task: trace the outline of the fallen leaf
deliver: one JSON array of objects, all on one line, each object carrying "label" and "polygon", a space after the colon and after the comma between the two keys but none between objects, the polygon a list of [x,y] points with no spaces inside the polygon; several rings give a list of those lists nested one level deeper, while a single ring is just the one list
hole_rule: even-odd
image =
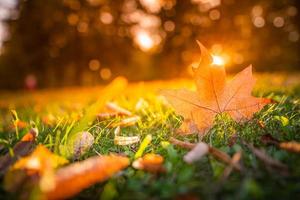
[{"label": "fallen leaf", "polygon": [[97,118],[101,120],[104,119],[113,118],[118,116],[118,113],[114,112],[105,112],[97,114]]},{"label": "fallen leaf", "polygon": [[149,134],[147,135],[146,136],[141,143],[139,148],[137,152],[135,154],[134,158],[136,159],[142,156],[145,150],[150,143],[151,143],[152,139],[152,135]]},{"label": "fallen leaf", "polygon": [[98,182],[104,181],[109,178],[116,173],[125,168],[129,165],[129,159],[126,157],[114,155],[109,155],[107,156],[97,156],[89,158],[83,161],[74,163],[70,165],[59,169],[55,174],[54,181],[55,179],[55,186],[52,190],[45,193],[46,199],[50,200],[61,199],[66,199],[71,197],[78,193],[82,190],[89,187],[94,184]]},{"label": "fallen leaf", "polygon": [[9,152],[0,158],[0,175],[3,175],[14,162],[21,157],[22,157],[30,153],[32,149],[35,142],[35,139],[37,135],[37,129],[32,129],[27,133],[26,133],[18,143],[14,146],[13,151],[13,155],[9,154],[11,153]]},{"label": "fallen leaf", "polygon": [[79,132],[75,138],[74,143],[74,156],[75,158],[79,158],[82,155],[87,151],[90,149],[94,142],[94,136],[90,133],[87,131],[82,131],[84,132]]},{"label": "fallen leaf", "polygon": [[139,158],[132,163],[132,166],[136,169],[147,171],[153,173],[165,172],[165,168],[163,166],[164,158],[161,156],[157,154],[149,153],[150,154],[146,154],[141,158]]},{"label": "fallen leaf", "polygon": [[61,155],[64,155],[64,157],[72,158],[73,159],[77,159],[91,148],[94,142],[94,136],[90,133],[86,131],[82,131],[72,135],[72,137],[69,137],[67,144],[59,146],[59,151]]},{"label": "fallen leaf", "polygon": [[218,66],[213,64],[212,57],[204,46],[199,43],[201,51],[201,61],[198,67],[194,69],[194,78],[197,90],[197,92],[184,89],[176,90],[165,90],[161,92],[167,99],[177,112],[185,118],[185,123],[189,121],[194,122],[197,126],[198,130],[203,134],[206,130],[212,126],[215,116],[221,113],[228,113],[233,119],[237,121],[249,119],[254,115],[252,114],[263,108],[263,106],[270,102],[270,100],[262,98],[258,98],[251,96],[251,92],[256,80],[252,77],[252,67],[250,66],[239,73],[229,82],[226,81],[226,75],[224,66]]},{"label": "fallen leaf", "polygon": [[125,116],[132,116],[132,113],[126,109],[123,108],[116,104],[112,102],[108,102],[106,105],[106,108],[113,112],[117,113],[118,115]]},{"label": "fallen leaf", "polygon": [[140,137],[138,136],[121,136],[119,135],[121,131],[120,126],[116,127],[116,128],[114,132],[115,135],[114,140],[114,144],[119,145],[130,145],[136,143],[138,143],[140,141]]},{"label": "fallen leaf", "polygon": [[[28,156],[24,157],[19,160],[13,165],[5,176],[5,187],[7,191],[16,191],[19,185],[30,176],[34,175],[38,175],[39,179],[39,185],[42,190],[48,190],[54,187],[55,182],[54,181],[54,169],[69,162],[62,157],[56,155],[49,151],[46,147],[40,145]],[[23,180],[17,175],[22,174]]]},{"label": "fallen leaf", "polygon": [[149,107],[149,103],[145,100],[146,99],[140,98],[136,104],[135,106],[135,110],[139,111],[145,109]]},{"label": "fallen leaf", "polygon": [[132,116],[134,117],[125,118],[118,122],[114,123],[111,124],[110,127],[118,127],[118,126],[122,127],[126,127],[135,125],[140,119],[140,117],[138,116]]},{"label": "fallen leaf", "polygon": [[288,151],[296,153],[300,153],[300,143],[293,141],[289,142],[283,142],[279,143],[279,146],[280,148],[285,150]]},{"label": "fallen leaf", "polygon": [[138,136],[115,136],[114,139],[114,144],[119,145],[130,145],[136,143],[138,143],[140,141],[140,137]]},{"label": "fallen leaf", "polygon": [[132,116],[132,113],[129,111],[121,107],[115,103],[111,102],[109,102],[106,104],[105,111],[98,114],[97,113],[97,118],[101,120],[104,119],[117,117],[128,116]]},{"label": "fallen leaf", "polygon": [[12,166],[12,170],[20,169],[24,169],[31,172],[34,171],[41,173],[44,169],[48,167],[51,168],[55,168],[65,164],[69,162],[64,158],[55,154],[54,154],[50,151],[44,146],[40,145],[35,148],[35,149],[30,155],[21,159]]}]

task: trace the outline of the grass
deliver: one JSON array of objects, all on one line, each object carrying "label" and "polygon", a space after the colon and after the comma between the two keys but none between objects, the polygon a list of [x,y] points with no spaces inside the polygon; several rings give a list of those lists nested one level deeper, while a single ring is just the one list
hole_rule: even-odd
[{"label": "grass", "polygon": [[[173,136],[184,141],[197,142],[199,138],[195,135],[185,136],[177,136],[174,130],[179,127],[182,121],[182,117],[176,114],[155,91],[160,88],[192,87],[192,82],[184,80],[177,80],[166,82],[160,82],[130,84],[126,90],[113,100],[142,118],[136,125],[120,129],[123,136],[139,135],[143,140],[148,134],[152,135],[152,141],[146,148],[144,153],[150,152],[162,155],[165,159],[164,166],[167,172],[163,174],[153,174],[137,170],[130,167],[103,183],[97,184],[81,192],[73,199],[197,199],[197,196],[201,199],[300,199],[300,156],[280,149],[273,145],[264,145],[261,141],[261,136],[268,133],[278,140],[285,141],[300,141],[300,86],[296,79],[291,82],[286,76],[272,75],[261,75],[254,91],[254,95],[272,98],[277,103],[267,106],[255,115],[252,120],[241,123],[234,122],[226,115],[217,116],[213,127],[202,140],[231,155],[242,150],[242,163],[244,170],[240,172],[233,171],[226,181],[221,181],[222,174],[227,165],[215,159],[210,155],[191,165],[187,164],[182,160],[187,150],[176,147],[169,143],[169,138]],[[101,97],[102,88],[91,88],[89,89],[66,89],[58,91],[41,91],[27,94],[23,93],[14,94],[2,93],[0,103],[1,108],[0,143],[3,147],[1,154],[5,153],[18,141],[17,137],[25,134],[31,126],[38,127],[39,133],[36,144],[42,144],[54,152],[60,154],[60,145],[69,140],[67,136],[78,123],[78,120],[87,115],[86,110]],[[107,154],[111,152],[125,154],[133,161],[140,144],[121,146],[114,145],[114,129],[108,125],[121,119],[119,118],[104,120],[96,120],[88,124],[86,129],[94,136],[95,142],[89,150],[79,157],[79,160],[83,160],[91,156],[99,154]],[[252,153],[248,147],[243,144],[242,140],[264,149],[269,156],[280,161],[289,167],[290,176],[281,175],[280,171],[267,166]],[[19,119],[29,124],[26,128],[18,129],[18,136],[15,130],[11,128],[13,121],[11,109],[15,110]],[[1,180],[0,191],[0,199],[16,198],[13,194],[6,193],[3,188],[3,180]],[[232,147],[228,145],[233,134],[238,134],[239,139]],[[258,122],[264,123],[263,129]]]}]

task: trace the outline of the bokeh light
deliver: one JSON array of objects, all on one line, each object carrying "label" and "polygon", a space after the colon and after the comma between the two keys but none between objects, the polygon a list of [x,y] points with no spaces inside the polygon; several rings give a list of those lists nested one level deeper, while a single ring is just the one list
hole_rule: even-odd
[{"label": "bokeh light", "polygon": [[250,0],[239,1],[235,0],[188,0],[184,1],[174,0],[121,0],[117,2],[101,0],[44,0],[42,5],[38,0],[25,1],[9,0],[1,0],[0,5],[0,44],[0,82],[2,87],[27,88],[24,80],[27,76],[34,75],[37,83],[37,87],[49,87],[69,85],[94,85],[104,83],[108,80],[120,75],[126,76],[129,80],[145,80],[189,76],[186,68],[199,59],[199,52],[195,41],[199,40],[210,49],[211,54],[221,57],[229,73],[241,70],[244,66],[252,63],[256,71],[291,70],[299,70],[299,60],[298,56],[300,39],[299,18],[299,2],[294,0],[281,0],[277,1],[259,0],[254,1]]},{"label": "bokeh light", "polygon": [[108,68],[104,68],[100,70],[100,77],[104,80],[109,80],[110,79],[112,74],[110,69]]},{"label": "bokeh light", "polygon": [[212,65],[213,64],[216,65],[221,66],[225,65],[225,61],[224,58],[223,58],[220,56],[216,55],[212,55],[213,61]]},{"label": "bokeh light", "polygon": [[135,41],[137,44],[141,49],[141,50],[146,51],[150,50],[154,45],[154,43],[153,39],[150,35],[149,33],[142,31],[138,32],[137,31]]}]

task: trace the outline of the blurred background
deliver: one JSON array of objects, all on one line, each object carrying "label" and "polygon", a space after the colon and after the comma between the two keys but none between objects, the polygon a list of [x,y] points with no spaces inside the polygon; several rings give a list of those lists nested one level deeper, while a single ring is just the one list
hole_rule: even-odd
[{"label": "blurred background", "polygon": [[252,63],[256,71],[289,72],[300,70],[300,23],[300,0],[127,0],[0,0],[0,89],[28,89],[73,86],[89,86],[108,82],[117,76],[122,75],[132,81],[142,80],[165,79],[191,76],[191,66],[196,64],[199,59],[200,53],[196,40],[200,40],[221,62],[225,64],[228,72],[236,72]]}]

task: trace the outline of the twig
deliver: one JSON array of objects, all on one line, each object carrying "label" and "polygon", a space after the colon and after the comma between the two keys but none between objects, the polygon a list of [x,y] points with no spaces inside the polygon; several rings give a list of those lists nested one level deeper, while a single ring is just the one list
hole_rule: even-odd
[{"label": "twig", "polygon": [[171,143],[177,146],[187,149],[191,150],[192,149],[197,145],[193,143],[192,143],[179,140],[173,137],[172,136],[169,140]]},{"label": "twig", "polygon": [[[209,153],[215,158],[220,161],[227,164],[231,164],[231,157],[227,154],[215,148],[208,145],[209,149]],[[188,142],[181,141],[172,137],[169,140],[171,143],[177,146],[187,149],[191,150],[192,149],[196,146],[196,144]],[[234,169],[239,171],[241,170],[241,166],[238,163],[233,165]]]},{"label": "twig", "polygon": [[[231,164],[231,160],[232,160],[230,156],[227,154],[213,147],[209,147],[209,153],[218,160],[230,165]],[[233,168],[238,171],[242,170],[241,169],[241,167],[239,163],[237,163],[233,165]]]},{"label": "twig", "polygon": [[288,175],[289,174],[287,165],[284,164],[279,161],[274,159],[267,154],[266,153],[265,151],[259,149],[254,147],[253,144],[248,143],[245,141],[241,139],[241,141],[246,147],[252,151],[252,153],[266,165],[267,168],[268,166],[275,169],[279,169],[284,175]]},{"label": "twig", "polygon": [[222,178],[221,179],[223,183],[227,178],[228,178],[232,171],[235,165],[237,165],[241,159],[242,155],[242,152],[240,151],[238,152],[236,152],[233,156],[231,160],[231,162],[229,166],[227,166],[223,172]]}]

